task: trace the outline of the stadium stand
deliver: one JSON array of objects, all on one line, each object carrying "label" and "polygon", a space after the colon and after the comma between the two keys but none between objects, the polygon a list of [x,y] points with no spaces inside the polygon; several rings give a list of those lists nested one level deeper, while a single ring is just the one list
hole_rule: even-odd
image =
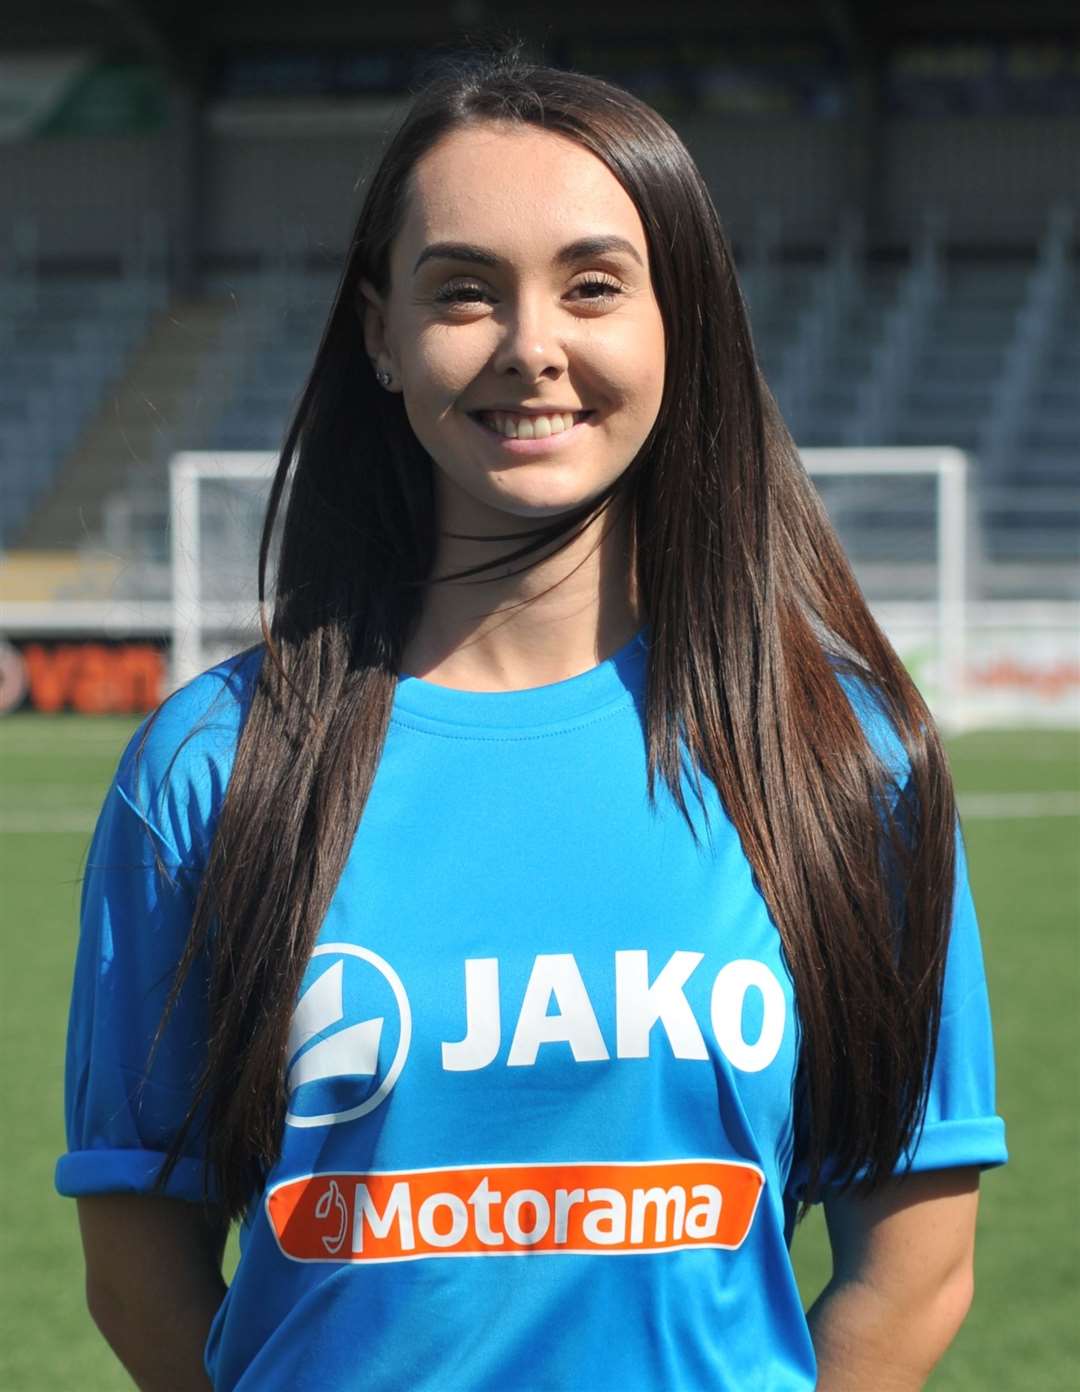
[{"label": "stadium stand", "polygon": [[[974,455],[980,592],[1014,591],[1025,575],[1044,592],[1071,584],[1080,522],[1080,279],[1069,255],[1071,221],[1058,212],[1034,257],[975,261],[947,253],[940,230],[930,217],[908,259],[868,259],[856,227],[847,227],[825,259],[794,261],[775,253],[747,265],[745,283],[754,334],[766,375],[800,446],[869,444],[957,445]],[[167,594],[168,458],[177,449],[276,450],[308,371],[335,287],[336,272],[280,263],[262,272],[208,274],[202,297],[153,310],[152,286],[145,281],[24,284],[6,347],[0,439],[13,465],[14,497],[4,508],[4,544],[36,549],[102,549],[125,560],[124,582],[141,594]],[[933,548],[932,495],[919,479],[897,494],[895,485],[836,479],[827,500],[856,559],[917,560]]]},{"label": "stadium stand", "polygon": [[4,480],[3,508],[0,517],[0,543],[35,544],[25,528],[34,506],[46,496],[90,420],[143,345],[147,323],[164,294],[162,285],[141,277],[52,279],[8,276],[0,287],[0,451]]}]

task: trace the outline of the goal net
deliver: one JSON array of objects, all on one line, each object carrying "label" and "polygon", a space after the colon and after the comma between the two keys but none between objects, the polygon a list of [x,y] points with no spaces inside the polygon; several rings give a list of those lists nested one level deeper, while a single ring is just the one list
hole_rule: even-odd
[{"label": "goal net", "polygon": [[[208,667],[260,639],[257,578],[259,540],[277,455],[269,452],[206,452],[179,452],[170,460],[171,653],[170,687],[181,686]],[[267,579],[267,598],[273,593],[272,553]]]},{"label": "goal net", "polygon": [[[803,449],[802,457],[845,547],[870,606],[942,725],[956,729],[964,723],[964,681],[969,581],[969,458],[956,448],[889,448]],[[220,659],[258,640],[257,567],[259,535],[277,456],[260,452],[187,452],[174,456],[170,468],[172,587],[172,685],[177,687]]]},{"label": "goal net", "polygon": [[962,450],[944,447],[821,448],[801,450],[801,457],[820,494],[869,605],[942,726],[955,731],[968,723],[964,684],[969,627],[973,541],[977,534],[969,495],[970,459]]}]

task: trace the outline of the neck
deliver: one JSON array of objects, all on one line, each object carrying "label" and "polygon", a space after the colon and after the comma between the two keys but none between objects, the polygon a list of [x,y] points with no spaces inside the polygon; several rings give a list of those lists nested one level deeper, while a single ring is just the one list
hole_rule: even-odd
[{"label": "neck", "polygon": [[[436,578],[425,593],[420,619],[403,652],[402,672],[458,689],[478,691],[518,690],[558,682],[590,669],[631,640],[644,620],[635,594],[628,519],[617,515],[616,504],[608,512],[593,520],[581,535],[557,554],[540,553],[466,581],[438,582],[438,575],[453,573],[490,558],[495,547],[502,551],[513,549],[513,541],[479,542],[442,532],[433,573]],[[516,575],[508,573],[530,562],[529,568]],[[497,530],[508,531],[504,521]]]}]

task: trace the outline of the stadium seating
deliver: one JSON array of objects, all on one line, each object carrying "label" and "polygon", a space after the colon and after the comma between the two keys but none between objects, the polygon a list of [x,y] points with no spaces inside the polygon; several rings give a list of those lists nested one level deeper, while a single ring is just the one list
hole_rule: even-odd
[{"label": "stadium seating", "polygon": [[[1080,274],[1069,256],[1070,223],[1064,218],[1052,225],[1038,254],[1025,260],[975,261],[947,256],[931,225],[909,258],[867,259],[855,235],[846,235],[820,260],[793,262],[776,255],[747,265],[744,284],[762,368],[799,445],[806,447],[867,444],[956,445],[975,457],[976,545],[983,594],[1012,585],[1020,566],[1058,567],[1050,584],[1069,592],[1080,531]],[[83,537],[131,560],[131,582],[163,592],[167,584],[167,465],[174,449],[277,450],[308,372],[336,285],[337,272],[275,268],[261,274],[210,273],[202,299],[166,316],[188,333],[181,342],[163,343],[148,332],[155,299],[145,283],[38,282],[20,301],[0,344],[0,446],[4,461],[3,545],[26,544],[28,520],[107,393],[115,404],[152,359],[158,398],[169,403],[168,417],[133,451],[124,419],[115,422],[111,440],[119,471],[94,464],[100,498],[78,502],[83,516],[97,521]],[[872,481],[832,480],[823,491],[852,553],[901,562],[933,555],[933,501],[929,486],[913,479],[902,489]],[[29,541],[38,548],[66,544],[38,528]]]},{"label": "stadium seating", "polygon": [[75,279],[4,282],[0,287],[0,467],[3,473],[3,504],[0,510],[0,546],[14,543],[35,504],[43,497],[110,384],[122,374],[142,338],[153,309],[163,296],[159,286],[148,280],[80,277]]}]

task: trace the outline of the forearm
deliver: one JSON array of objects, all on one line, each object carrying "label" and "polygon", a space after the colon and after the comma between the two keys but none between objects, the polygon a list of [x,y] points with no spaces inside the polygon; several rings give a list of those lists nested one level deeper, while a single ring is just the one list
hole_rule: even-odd
[{"label": "forearm", "polygon": [[862,1280],[833,1278],[810,1310],[808,1319],[818,1362],[817,1392],[919,1392],[961,1325],[971,1299],[960,1280],[945,1287],[919,1302],[901,1303],[894,1293],[887,1294]]}]

